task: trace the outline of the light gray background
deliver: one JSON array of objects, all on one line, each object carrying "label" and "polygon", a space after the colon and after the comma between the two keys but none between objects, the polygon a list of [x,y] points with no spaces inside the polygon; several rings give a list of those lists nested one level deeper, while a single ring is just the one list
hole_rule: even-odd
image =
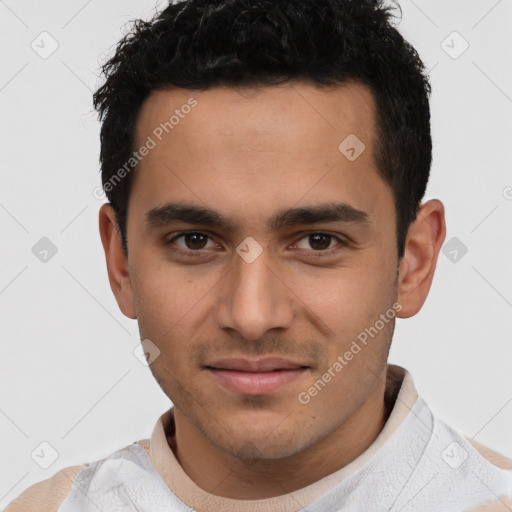
[{"label": "light gray background", "polygon": [[[0,0],[0,28],[2,63],[0,72],[1,146],[0,232],[0,331],[2,351],[0,361],[0,506],[4,506],[32,483],[50,477],[61,468],[101,458],[127,444],[149,436],[157,417],[171,405],[144,365],[132,353],[139,340],[136,322],[122,316],[110,288],[96,220],[101,202],[92,193],[99,184],[99,125],[91,105],[93,91],[99,83],[98,69],[121,36],[125,23],[136,17],[148,18],[167,3],[152,0],[74,1]],[[512,0],[404,0],[400,29],[418,51],[431,71],[434,162],[426,199],[439,198],[445,203],[448,230],[446,241],[456,236],[469,250],[455,262],[440,253],[436,276],[426,305],[414,319],[398,320],[390,359],[411,371],[417,388],[434,412],[455,428],[512,458],[512,176],[511,167],[512,145]],[[57,254],[44,264],[32,252],[33,245],[46,236],[59,248]],[[59,454],[49,469],[39,468],[30,453],[52,452],[40,442],[49,442]],[[58,49],[45,60],[31,48],[32,42],[48,50],[51,44],[45,30],[58,42]],[[467,41],[470,47],[457,58],[465,43],[454,31]]]}]

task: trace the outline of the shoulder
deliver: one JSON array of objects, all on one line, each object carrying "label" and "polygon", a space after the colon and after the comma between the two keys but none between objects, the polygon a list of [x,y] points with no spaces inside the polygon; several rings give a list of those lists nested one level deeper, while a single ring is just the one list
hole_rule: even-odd
[{"label": "shoulder", "polygon": [[434,426],[433,431],[436,435],[432,439],[433,445],[436,449],[441,448],[442,459],[453,469],[460,469],[460,475],[464,474],[463,468],[467,471],[475,470],[480,467],[484,472],[512,485],[512,459],[476,441],[467,435],[449,425],[436,416],[432,414],[434,421]]},{"label": "shoulder", "polygon": [[[59,471],[50,478],[34,484],[21,493],[15,500],[11,502],[3,512],[56,512],[72,490],[72,486],[79,472],[83,469],[87,468],[91,465],[87,463],[65,468]],[[149,439],[134,442],[149,451]]]},{"label": "shoulder", "polygon": [[7,507],[3,512],[56,512],[71,490],[72,484],[76,476],[80,470],[88,467],[88,464],[83,464],[62,469],[50,478],[32,485],[23,492],[12,502]]},{"label": "shoulder", "polygon": [[503,469],[512,470],[512,460],[497,452],[483,445],[468,437],[466,437],[467,441],[473,446],[480,455],[490,463],[498,468]]},{"label": "shoulder", "polygon": [[[450,510],[464,512],[512,512],[509,503],[512,498],[512,460],[502,454],[483,445],[446,423],[432,412],[419,397],[419,412],[429,411],[427,421],[419,426],[418,433],[424,432],[428,439],[408,484],[409,489],[396,505],[407,504],[409,500],[415,499],[419,507],[421,503],[429,506],[419,510]],[[414,497],[429,484],[429,493],[422,493],[423,499]]]},{"label": "shoulder", "polygon": [[510,481],[511,481],[509,493],[505,494],[495,495],[495,498],[481,503],[474,507],[466,510],[466,512],[499,512],[512,510],[512,459],[509,458],[481,444],[470,438],[465,436],[465,438],[473,447],[479,455],[494,467],[502,470],[506,470],[510,475]]}]

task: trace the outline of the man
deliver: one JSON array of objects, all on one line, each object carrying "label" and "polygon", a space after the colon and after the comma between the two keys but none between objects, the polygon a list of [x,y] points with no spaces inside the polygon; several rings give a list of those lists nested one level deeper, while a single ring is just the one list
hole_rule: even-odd
[{"label": "man", "polygon": [[123,314],[138,321],[142,343],[153,374],[175,406],[160,417],[151,438],[123,448],[103,460],[66,469],[25,491],[6,511],[249,511],[512,511],[512,461],[462,435],[435,417],[416,391],[410,373],[387,361],[396,319],[414,316],[426,300],[446,230],[443,203],[434,199],[421,204],[428,180],[431,161],[429,86],[421,59],[391,24],[391,13],[377,0],[188,0],[168,7],[150,22],[139,21],[104,68],[106,82],[93,96],[102,121],[101,142],[102,183],[110,202],[100,207],[99,224],[111,286]]}]

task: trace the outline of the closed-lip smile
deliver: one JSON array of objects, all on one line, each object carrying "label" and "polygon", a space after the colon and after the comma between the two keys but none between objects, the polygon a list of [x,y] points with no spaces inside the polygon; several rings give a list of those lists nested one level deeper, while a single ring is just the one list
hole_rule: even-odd
[{"label": "closed-lip smile", "polygon": [[267,357],[259,359],[239,358],[228,358],[215,360],[206,364],[205,368],[220,384],[237,393],[256,396],[269,394],[303,375],[310,367],[301,363],[278,357]]}]

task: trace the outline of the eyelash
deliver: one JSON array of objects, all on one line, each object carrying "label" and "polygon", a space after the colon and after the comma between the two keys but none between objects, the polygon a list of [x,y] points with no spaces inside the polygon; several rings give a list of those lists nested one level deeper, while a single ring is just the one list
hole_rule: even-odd
[{"label": "eyelash", "polygon": [[[318,231],[310,232],[301,237],[294,245],[295,245],[304,239],[314,235],[325,235],[330,237],[338,242],[338,244],[328,249],[315,251],[315,250],[298,249],[302,251],[309,253],[309,257],[316,258],[321,257],[327,254],[331,254],[333,250],[335,251],[340,250],[348,245],[346,241],[335,235],[328,232]],[[213,238],[207,233],[199,231],[186,231],[179,233],[170,239],[165,241],[164,246],[171,246],[178,239],[189,234],[196,234],[206,236],[210,241]],[[185,250],[177,246],[172,248],[173,251],[187,257],[200,257],[205,255],[202,249],[196,250]]]}]

